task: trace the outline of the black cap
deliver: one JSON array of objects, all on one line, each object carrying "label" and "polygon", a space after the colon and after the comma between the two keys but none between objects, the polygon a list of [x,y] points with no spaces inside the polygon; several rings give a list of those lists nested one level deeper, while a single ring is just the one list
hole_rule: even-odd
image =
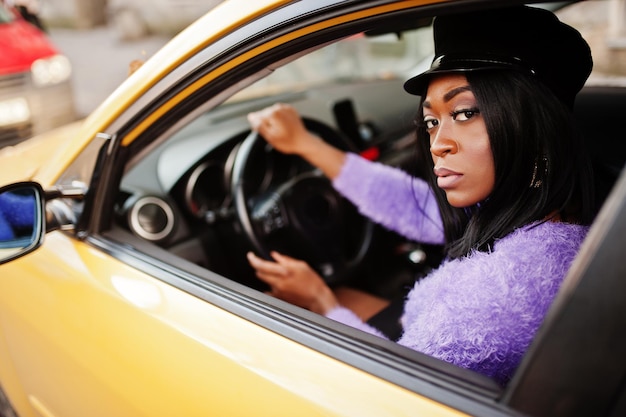
[{"label": "black cap", "polygon": [[506,8],[435,17],[433,26],[435,49],[435,57],[429,70],[406,81],[404,87],[407,92],[418,95],[424,94],[431,76],[435,74],[463,72],[492,69],[510,69],[532,73],[553,91],[556,96],[569,107],[573,106],[575,96],[583,86],[591,71],[593,63],[589,46],[577,30],[563,23],[550,11],[528,6],[517,6]]}]

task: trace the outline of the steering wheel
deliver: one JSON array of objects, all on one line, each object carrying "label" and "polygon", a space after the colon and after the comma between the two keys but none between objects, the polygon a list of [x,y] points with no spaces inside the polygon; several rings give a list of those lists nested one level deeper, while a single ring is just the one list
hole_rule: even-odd
[{"label": "steering wheel", "polygon": [[[268,158],[267,149],[277,153],[258,133],[253,130],[241,144],[235,156],[231,180],[236,216],[243,231],[255,251],[264,258],[271,259],[269,251],[274,250],[307,262],[331,286],[347,279],[363,260],[371,244],[374,227],[373,223],[359,214],[357,209],[334,189],[329,179],[313,168],[260,190],[250,185],[250,177],[266,174],[252,171],[258,164],[258,158]],[[328,142],[345,150],[345,141],[336,131],[325,125],[308,119],[303,119],[306,128]],[[305,164],[300,157],[288,155],[293,164]]]}]

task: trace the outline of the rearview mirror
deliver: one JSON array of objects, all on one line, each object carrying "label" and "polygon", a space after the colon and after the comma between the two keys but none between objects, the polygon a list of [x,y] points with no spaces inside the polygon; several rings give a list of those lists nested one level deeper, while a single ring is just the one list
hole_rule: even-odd
[{"label": "rearview mirror", "polygon": [[39,184],[32,182],[23,182],[13,184],[0,188],[0,265],[31,252],[41,245],[45,233],[44,198],[44,192]]}]

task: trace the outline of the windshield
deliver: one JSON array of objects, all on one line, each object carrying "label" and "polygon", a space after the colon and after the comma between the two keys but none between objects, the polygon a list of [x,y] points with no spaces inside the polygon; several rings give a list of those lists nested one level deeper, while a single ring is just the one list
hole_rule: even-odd
[{"label": "windshield", "polygon": [[392,33],[375,36],[369,36],[363,33],[357,34],[307,54],[277,69],[272,73],[231,98],[229,102],[240,101],[251,98],[307,90],[324,84],[369,81],[377,79],[405,79],[412,74],[425,70],[430,63],[433,53],[431,26],[398,33]]}]

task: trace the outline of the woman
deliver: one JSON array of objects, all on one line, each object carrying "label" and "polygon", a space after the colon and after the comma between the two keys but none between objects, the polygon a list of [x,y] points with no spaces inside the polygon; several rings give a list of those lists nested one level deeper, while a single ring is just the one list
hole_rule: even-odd
[{"label": "woman", "polygon": [[[430,69],[404,83],[407,92],[422,96],[417,119],[418,164],[423,181],[391,168],[340,151],[307,133],[293,108],[280,104],[248,116],[253,127],[279,151],[301,155],[332,179],[334,187],[355,204],[364,215],[416,241],[446,244],[446,258],[440,267],[418,282],[407,296],[402,319],[403,333],[398,343],[449,362],[488,375],[502,384],[508,382],[533,338],[585,236],[594,215],[591,167],[572,119],[571,108],[592,67],[589,47],[576,30],[560,22],[551,12],[523,6],[505,9],[437,18],[434,23],[435,58]],[[270,285],[272,295],[382,337],[382,333],[363,321],[370,315],[357,308],[359,299],[338,297],[306,263],[274,252],[274,263],[249,254],[248,259],[258,277]]]}]

